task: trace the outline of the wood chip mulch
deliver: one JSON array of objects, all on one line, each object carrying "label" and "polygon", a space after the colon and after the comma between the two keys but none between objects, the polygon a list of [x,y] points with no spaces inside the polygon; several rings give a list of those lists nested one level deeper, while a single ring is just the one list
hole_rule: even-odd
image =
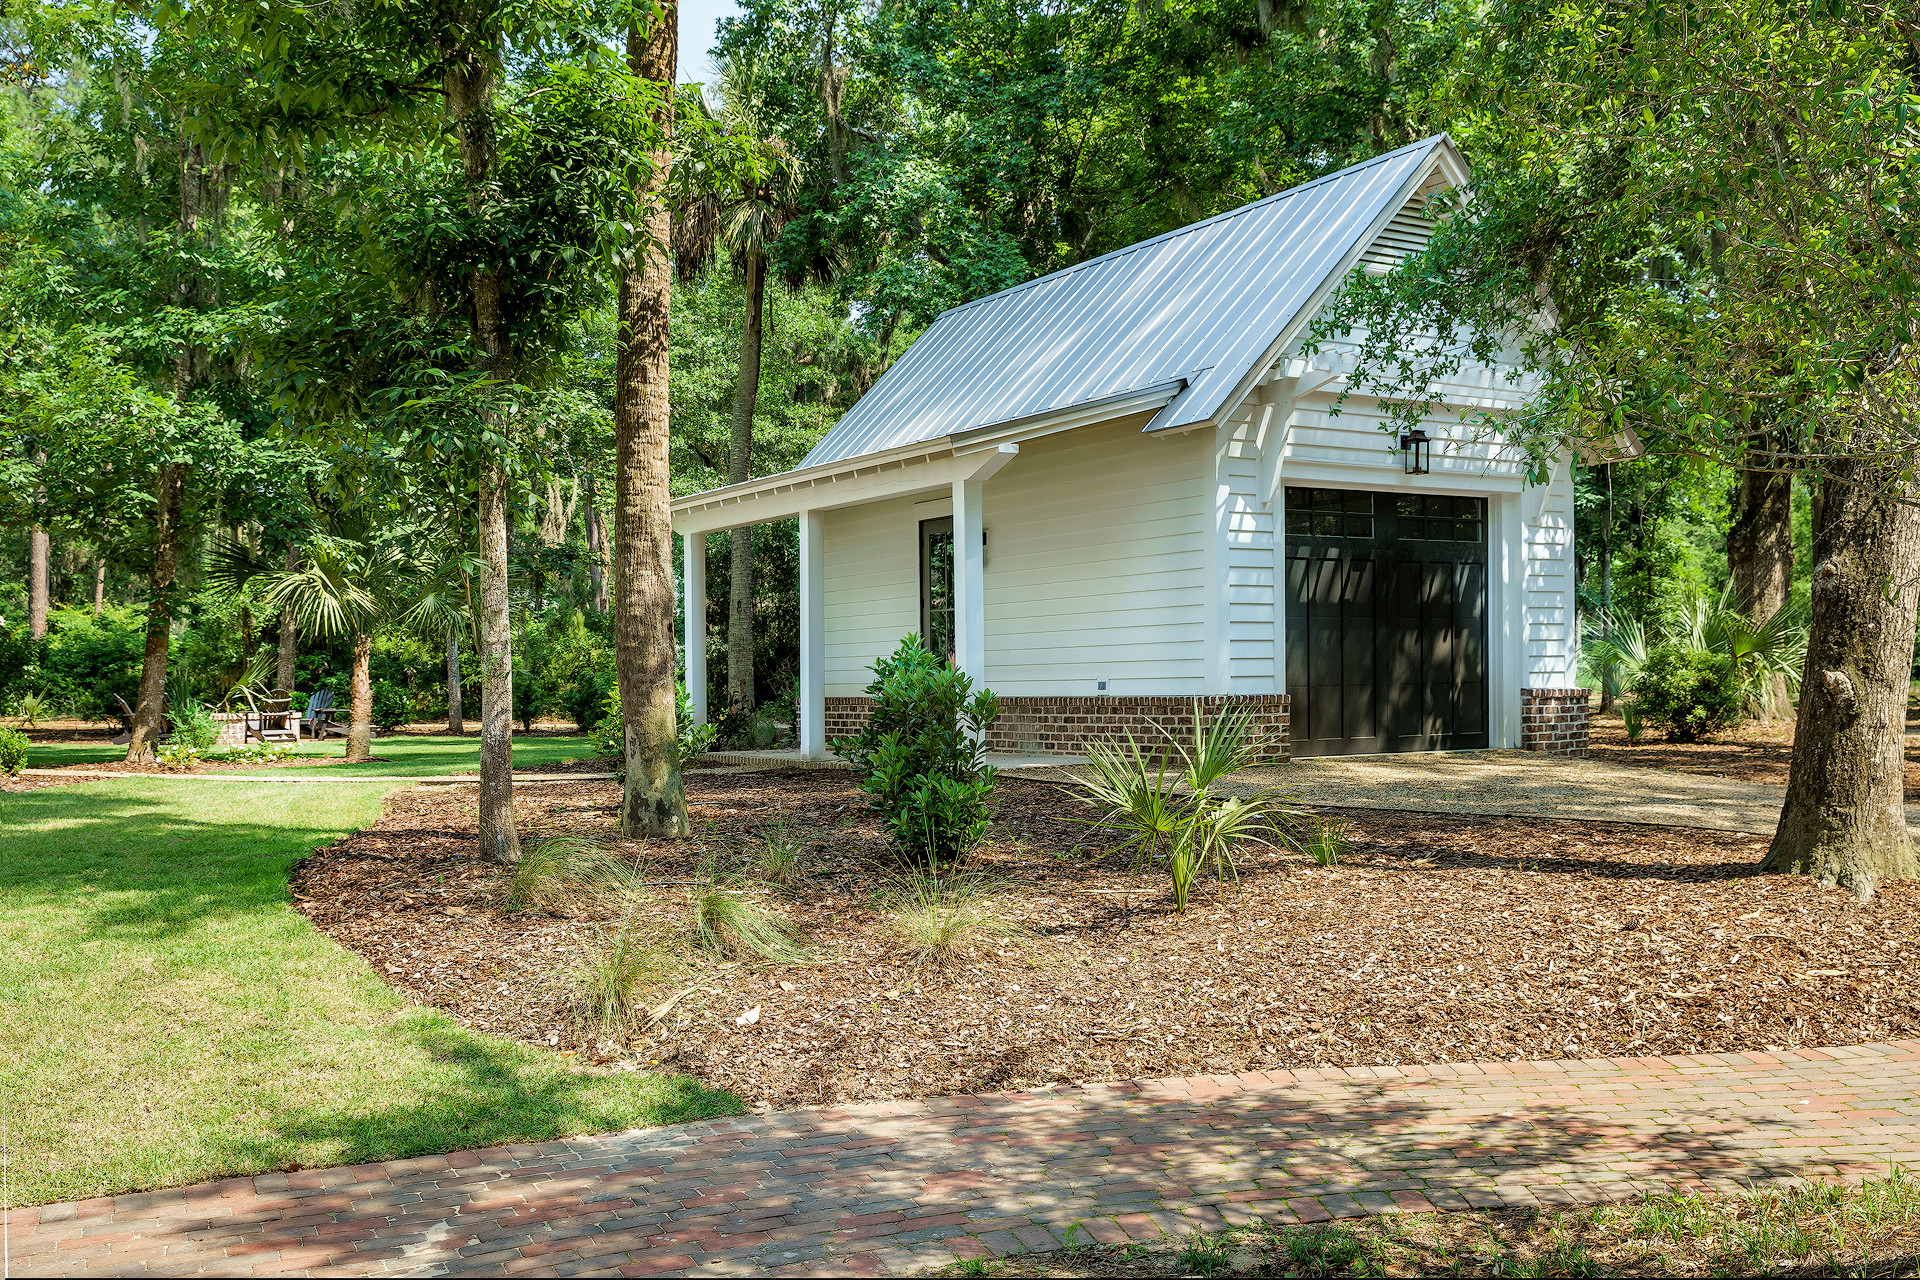
[{"label": "wood chip mulch", "polygon": [[[1793,721],[1777,719],[1767,724],[1754,719],[1718,734],[1706,743],[1668,743],[1658,731],[1648,729],[1638,744],[1630,743],[1619,715],[1595,716],[1590,721],[1589,758],[1612,763],[1707,775],[1785,787],[1788,782],[1794,736]],[[1904,771],[1906,803],[1920,805],[1920,710],[1910,710]]]},{"label": "wood chip mulch", "polygon": [[[1920,1029],[1920,993],[1905,977],[1920,941],[1920,881],[1889,884],[1868,904],[1804,878],[1760,874],[1765,841],[1744,834],[1636,826],[1353,811],[1342,818],[1356,843],[1345,863],[1326,870],[1291,852],[1259,851],[1245,859],[1238,888],[1199,890],[1186,914],[1174,913],[1162,878],[1135,878],[1079,818],[1090,812],[1062,785],[1002,778],[994,828],[974,864],[1001,880],[998,908],[1028,931],[1021,939],[989,938],[956,962],[915,967],[900,954],[880,892],[893,872],[884,832],[845,772],[797,770],[688,777],[694,841],[619,842],[614,783],[549,784],[516,797],[522,833],[596,836],[635,861],[653,888],[634,905],[593,898],[560,912],[504,913],[505,874],[473,857],[477,812],[470,786],[396,792],[384,821],[308,858],[292,880],[298,908],[400,989],[478,1028],[546,1045],[607,1070],[658,1064],[688,1071],[754,1102],[786,1105],[1026,1087],[1049,1081],[1190,1075],[1280,1067],[1688,1053],[1874,1041]],[[778,967],[701,959],[685,933],[685,884],[707,850],[741,865],[775,824],[805,843],[802,878],[755,893],[803,934],[817,961]],[[650,1003],[685,992],[666,1019],[617,1046],[580,1030],[573,1009],[581,969],[624,919],[676,965],[645,994]]]}]

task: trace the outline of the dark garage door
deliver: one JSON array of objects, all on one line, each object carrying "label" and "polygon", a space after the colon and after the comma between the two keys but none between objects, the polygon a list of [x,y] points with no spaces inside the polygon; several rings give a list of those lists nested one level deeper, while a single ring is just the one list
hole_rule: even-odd
[{"label": "dark garage door", "polygon": [[1290,487],[1286,488],[1286,687],[1292,698],[1290,721],[1295,756],[1477,748],[1488,746],[1488,693],[1486,681],[1486,512],[1484,499]]}]

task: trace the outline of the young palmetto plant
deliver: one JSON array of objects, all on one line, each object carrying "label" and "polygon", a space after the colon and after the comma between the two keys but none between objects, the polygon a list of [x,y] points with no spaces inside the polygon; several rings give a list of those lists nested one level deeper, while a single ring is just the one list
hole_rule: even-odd
[{"label": "young palmetto plant", "polygon": [[1210,872],[1222,887],[1237,878],[1236,852],[1246,844],[1289,840],[1274,821],[1298,817],[1270,790],[1243,797],[1217,794],[1219,780],[1252,764],[1260,753],[1250,712],[1226,711],[1207,724],[1196,700],[1191,747],[1163,729],[1167,747],[1151,756],[1131,737],[1091,744],[1088,752],[1093,774],[1081,782],[1082,799],[1104,811],[1095,824],[1125,834],[1134,872],[1163,863],[1168,873],[1176,909],[1184,912],[1195,880]]}]

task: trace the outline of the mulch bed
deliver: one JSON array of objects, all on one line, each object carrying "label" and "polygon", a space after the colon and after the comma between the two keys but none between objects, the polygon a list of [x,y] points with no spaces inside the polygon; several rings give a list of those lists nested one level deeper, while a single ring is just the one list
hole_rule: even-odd
[{"label": "mulch bed", "polygon": [[[592,835],[634,859],[654,888],[631,913],[631,925],[683,964],[649,998],[687,992],[664,1021],[616,1048],[577,1030],[572,995],[585,959],[618,924],[608,898],[553,912],[503,913],[505,874],[474,859],[476,796],[470,787],[396,792],[384,821],[302,862],[292,881],[299,909],[401,989],[475,1027],[554,1047],[611,1070],[655,1063],[687,1071],[756,1103],[787,1105],[1017,1088],[1053,1081],[1173,1076],[1309,1065],[1612,1056],[1866,1042],[1920,1029],[1920,993],[1903,976],[1920,941],[1920,882],[1892,883],[1867,904],[1804,878],[1760,874],[1765,840],[1743,834],[1635,826],[1356,811],[1343,815],[1355,848],[1334,870],[1281,850],[1248,856],[1238,889],[1199,891],[1186,914],[1173,913],[1163,878],[1133,879],[1066,787],[1003,777],[994,828],[974,864],[1001,879],[1000,908],[1029,931],[1019,940],[992,939],[958,962],[916,968],[899,953],[880,892],[892,871],[885,834],[846,772],[796,770],[688,776],[695,841],[618,842],[614,783],[550,784],[516,797],[522,833]],[[683,885],[705,851],[744,862],[766,828],[778,824],[807,846],[801,879],[758,892],[804,935],[818,962],[779,967],[700,960],[686,941]]]},{"label": "mulch bed", "polygon": [[[1781,786],[1787,786],[1794,736],[1792,720],[1750,721],[1715,735],[1711,741],[1691,744],[1667,742],[1657,730],[1647,729],[1638,745],[1629,743],[1623,724],[1617,713],[1603,717],[1595,713],[1590,722],[1589,758],[1612,763],[1700,774]],[[1920,723],[1910,712],[1905,768],[1905,799],[1908,804],[1920,803],[1920,736],[1912,732]]]}]

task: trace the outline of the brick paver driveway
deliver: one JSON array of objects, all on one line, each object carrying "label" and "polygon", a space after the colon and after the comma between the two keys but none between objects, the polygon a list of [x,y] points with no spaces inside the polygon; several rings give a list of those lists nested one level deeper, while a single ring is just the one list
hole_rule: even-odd
[{"label": "brick paver driveway", "polygon": [[1661,1189],[1868,1175],[1920,1157],[1920,1041],[1837,1049],[1598,1061],[1257,1073],[802,1111],[372,1165],[284,1174],[14,1211],[10,1223],[14,1274],[253,1273],[866,1274],[925,1269],[966,1256],[1056,1248],[1071,1227],[1107,1242],[1266,1218],[1286,1222],[1437,1208],[1568,1203]]}]

